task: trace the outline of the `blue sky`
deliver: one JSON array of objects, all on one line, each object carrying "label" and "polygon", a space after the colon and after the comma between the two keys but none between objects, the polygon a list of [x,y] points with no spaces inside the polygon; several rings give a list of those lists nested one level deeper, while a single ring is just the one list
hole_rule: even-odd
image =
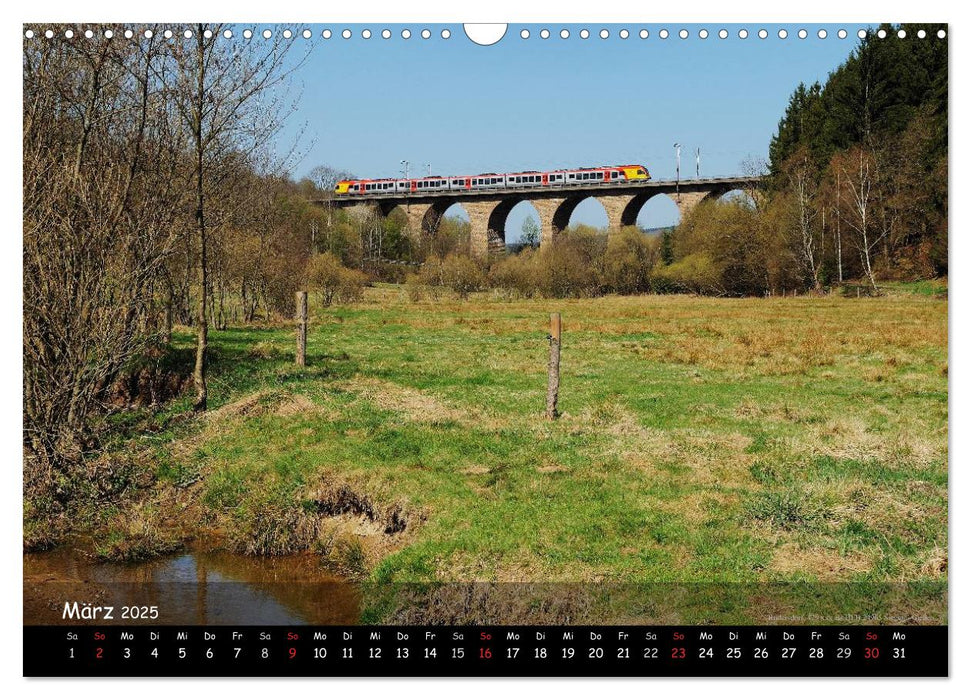
[{"label": "blue sky", "polygon": [[[411,161],[411,173],[425,173],[429,162],[433,173],[444,175],[610,164],[643,163],[656,179],[675,176],[674,142],[682,143],[682,177],[694,176],[696,147],[701,149],[701,176],[737,174],[744,159],[767,157],[768,144],[796,84],[824,79],[856,47],[857,37],[837,38],[837,25],[786,25],[789,37],[778,39],[779,25],[764,25],[770,36],[760,40],[750,24],[748,39],[739,39],[737,25],[704,25],[711,33],[704,41],[696,36],[703,25],[677,25],[690,31],[689,39],[659,37],[660,26],[630,24],[630,38],[620,39],[618,25],[550,25],[551,37],[542,40],[539,25],[512,25],[498,44],[482,48],[468,39],[460,25],[391,25],[392,39],[380,38],[384,25],[347,25],[353,38],[343,39],[340,25],[329,40],[321,38],[322,26],[314,26],[313,52],[294,80],[303,88],[297,111],[289,120],[288,131],[306,125],[305,144],[311,147],[293,174],[301,177],[317,164],[327,164],[366,177],[397,176],[401,159]],[[675,224],[678,215],[672,202],[658,196],[646,205],[638,221],[648,227]],[[572,222],[606,225],[601,205],[589,199],[578,208]],[[522,203],[507,221],[507,241],[516,238],[530,206]],[[797,39],[797,30],[805,26],[810,37]],[[723,26],[730,32],[726,40],[715,35]],[[591,38],[579,39],[579,30],[588,27]],[[558,37],[563,27],[571,31],[569,40]],[[412,38],[401,39],[401,29],[409,27]],[[428,40],[419,35],[426,26],[432,33]],[[598,37],[603,27],[611,33],[607,40]],[[373,33],[369,40],[360,36],[365,27]],[[650,33],[646,40],[637,36],[642,27]],[[819,28],[827,29],[828,38],[817,38]],[[523,27],[531,33],[529,40],[519,37]],[[451,38],[440,38],[447,26]]]}]

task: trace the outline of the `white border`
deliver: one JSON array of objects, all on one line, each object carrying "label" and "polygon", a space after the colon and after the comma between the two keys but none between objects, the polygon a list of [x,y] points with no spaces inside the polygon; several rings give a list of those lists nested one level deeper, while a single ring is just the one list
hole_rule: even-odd
[{"label": "white border", "polygon": [[[697,23],[751,23],[839,23],[952,21],[950,37],[959,37],[955,4],[940,2],[901,2],[897,0],[850,4],[843,0],[824,0],[789,4],[760,0],[737,3],[698,0],[688,3],[652,3],[630,0],[585,3],[537,2],[528,7],[520,0],[491,0],[474,5],[456,0],[427,0],[423,2],[298,2],[283,6],[271,2],[171,0],[155,5],[115,1],[79,3],[55,0],[44,3],[5,5],[3,22],[2,101],[3,226],[0,289],[4,328],[14,337],[21,323],[21,258],[20,173],[14,164],[20,162],[20,25],[26,22],[93,20],[130,23],[161,19],[266,22],[420,22],[601,23],[632,22],[680,24]],[[780,681],[774,680],[705,681],[701,680],[603,681],[574,680],[473,682],[452,680],[425,681],[329,680],[254,681],[250,680],[146,682],[142,681],[22,681],[7,687],[33,697],[66,700],[113,697],[168,698],[174,694],[213,695],[231,692],[235,698],[262,698],[282,691],[295,698],[329,697],[338,699],[383,694],[406,698],[482,698],[534,696],[587,699],[608,692],[630,697],[665,696],[678,699],[699,696],[814,698],[849,695],[911,698],[922,693],[954,697],[969,676],[966,604],[957,592],[967,573],[967,478],[962,473],[968,453],[964,431],[969,389],[965,359],[949,363],[951,386],[951,512],[950,557],[951,681],[847,680]],[[11,337],[0,348],[6,384],[1,410],[4,443],[2,510],[5,515],[3,537],[5,565],[13,558],[18,565],[4,567],[0,656],[6,678],[19,678],[22,672],[20,623],[22,618],[20,427],[22,412],[20,385],[21,349]],[[968,235],[961,197],[950,197],[951,304],[951,357],[966,358],[968,293],[960,275],[968,266]],[[951,125],[961,125],[968,111],[961,83],[967,74],[966,49],[951,39]],[[961,129],[951,127],[951,192],[963,192],[967,184],[962,167],[969,154]]]}]

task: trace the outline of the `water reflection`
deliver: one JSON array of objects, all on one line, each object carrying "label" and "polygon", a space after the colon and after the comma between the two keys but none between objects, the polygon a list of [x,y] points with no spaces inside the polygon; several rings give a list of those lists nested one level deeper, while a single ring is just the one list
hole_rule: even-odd
[{"label": "water reflection", "polygon": [[[194,552],[132,564],[118,564],[94,562],[66,548],[52,552],[24,555],[24,624],[63,624],[70,621],[63,617],[65,603],[115,607],[113,620],[100,620],[101,624],[236,624],[269,625],[298,624],[329,625],[355,624],[360,617],[361,597],[358,588],[320,566],[318,556],[297,556],[262,558],[219,552]],[[144,620],[120,619],[122,606],[158,606],[158,618]]]}]

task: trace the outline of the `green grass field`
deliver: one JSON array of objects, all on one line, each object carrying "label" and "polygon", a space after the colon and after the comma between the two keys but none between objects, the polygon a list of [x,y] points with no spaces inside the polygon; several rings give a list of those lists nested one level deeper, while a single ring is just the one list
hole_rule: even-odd
[{"label": "green grass field", "polygon": [[[701,584],[785,582],[879,584],[947,581],[947,299],[903,289],[879,298],[716,299],[682,296],[609,297],[589,300],[501,301],[484,294],[467,301],[410,302],[397,287],[380,285],[354,306],[313,309],[306,370],[294,367],[292,328],[245,328],[212,332],[211,414],[187,419],[188,396],[152,413],[149,409],[118,414],[116,448],[142,454],[159,477],[152,488],[99,529],[101,551],[125,554],[142,539],[204,537],[205,541],[255,555],[311,551],[359,579],[375,582],[572,582],[614,584],[692,582]],[[548,313],[564,314],[560,420],[544,420]],[[188,353],[193,338],[184,332],[176,343]]]}]

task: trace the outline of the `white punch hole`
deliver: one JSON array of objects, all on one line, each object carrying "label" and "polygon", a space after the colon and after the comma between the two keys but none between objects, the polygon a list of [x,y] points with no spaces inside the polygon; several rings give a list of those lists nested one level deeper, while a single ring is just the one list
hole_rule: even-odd
[{"label": "white punch hole", "polygon": [[504,37],[508,27],[508,24],[488,24],[481,23],[477,24],[464,24],[463,27],[468,38],[475,43],[481,46],[488,46],[496,44]]}]

